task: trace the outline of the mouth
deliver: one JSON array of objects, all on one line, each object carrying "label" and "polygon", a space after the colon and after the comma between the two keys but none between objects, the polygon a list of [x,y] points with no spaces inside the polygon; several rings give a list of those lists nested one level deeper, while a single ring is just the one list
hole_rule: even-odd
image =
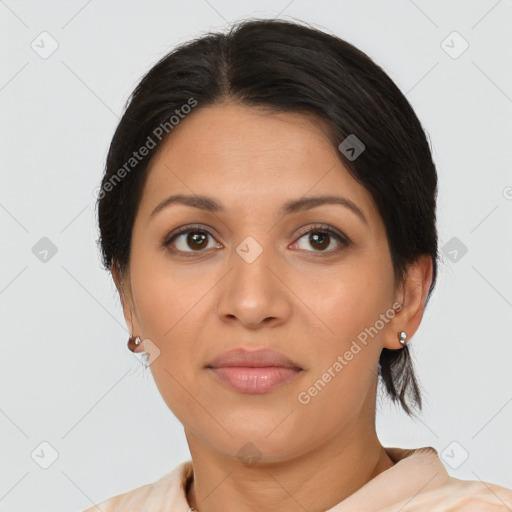
[{"label": "mouth", "polygon": [[279,366],[277,367],[247,367],[228,366],[214,368],[206,367],[214,376],[229,387],[242,393],[255,394],[268,392],[301,374],[304,370],[300,369]]},{"label": "mouth", "polygon": [[279,352],[267,349],[254,350],[250,351],[240,348],[223,353],[208,364],[205,368],[219,381],[233,390],[243,393],[255,394],[268,392],[285,383],[290,381],[303,372],[303,368]]}]

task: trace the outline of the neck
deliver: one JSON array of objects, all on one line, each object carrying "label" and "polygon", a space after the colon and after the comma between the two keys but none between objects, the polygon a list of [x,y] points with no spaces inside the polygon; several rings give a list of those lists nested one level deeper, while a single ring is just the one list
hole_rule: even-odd
[{"label": "neck", "polygon": [[[238,512],[249,512],[274,509],[277,502],[281,512],[289,512],[296,511],[298,506],[310,512],[328,510],[345,499],[379,474],[393,466],[394,462],[386,452],[375,435],[342,443],[342,449],[327,443],[298,458],[277,463],[258,463],[251,467],[246,467],[238,461],[219,455],[194,457],[194,477],[187,494],[190,505],[198,512],[218,512],[233,509],[235,505]],[[192,433],[186,432],[192,455],[194,450],[198,446]]]}]

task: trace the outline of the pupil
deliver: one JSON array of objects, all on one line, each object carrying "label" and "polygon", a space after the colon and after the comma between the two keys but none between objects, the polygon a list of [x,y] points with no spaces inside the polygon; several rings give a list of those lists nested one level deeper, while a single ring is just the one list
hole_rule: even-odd
[{"label": "pupil", "polygon": [[[188,237],[188,242],[193,241],[193,244],[188,245],[192,248],[202,248],[206,239],[206,238],[205,234],[201,234],[201,233],[196,232],[194,233],[190,233]],[[198,239],[202,238],[202,240]],[[200,243],[203,242],[203,244]]]},{"label": "pupil", "polygon": [[[324,242],[329,238],[329,235],[316,233],[311,235],[311,237],[313,240],[313,242],[320,245],[322,249],[328,246],[329,244]],[[319,237],[320,238],[320,242],[318,242]]]}]

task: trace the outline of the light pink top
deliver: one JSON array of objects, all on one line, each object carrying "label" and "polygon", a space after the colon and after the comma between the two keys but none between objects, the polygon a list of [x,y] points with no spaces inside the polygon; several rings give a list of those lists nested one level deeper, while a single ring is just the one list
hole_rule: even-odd
[{"label": "light pink top", "polygon": [[[417,506],[423,504],[427,505],[433,494],[428,492],[436,489],[438,494],[455,499],[456,493],[466,492],[468,482],[451,477],[447,472],[435,449],[431,447],[408,449],[384,447],[388,454],[395,463],[392,467],[382,472],[351,495],[325,512],[373,512],[386,510],[386,512],[399,511],[409,501]],[[192,461],[189,460],[178,465],[170,472],[151,484],[147,484],[128,492],[114,496],[98,504],[99,509],[103,512],[189,512],[191,509],[186,497],[186,485],[192,475]],[[97,512],[98,508],[94,506],[83,512]],[[512,494],[507,494],[509,499]]]}]

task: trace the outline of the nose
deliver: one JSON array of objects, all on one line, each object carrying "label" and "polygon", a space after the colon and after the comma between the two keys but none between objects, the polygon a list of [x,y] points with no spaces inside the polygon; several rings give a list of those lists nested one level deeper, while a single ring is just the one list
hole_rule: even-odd
[{"label": "nose", "polygon": [[[239,323],[249,329],[257,329],[267,326],[277,326],[287,321],[292,312],[291,293],[290,289],[286,284],[286,278],[284,268],[279,259],[272,256],[270,249],[264,249],[254,260],[250,256],[250,252],[255,250],[254,244],[248,246],[238,247],[238,253],[234,248],[229,261],[230,270],[225,279],[221,280],[217,306],[217,312],[222,322]],[[244,252],[244,248],[250,248],[249,252]]]}]

